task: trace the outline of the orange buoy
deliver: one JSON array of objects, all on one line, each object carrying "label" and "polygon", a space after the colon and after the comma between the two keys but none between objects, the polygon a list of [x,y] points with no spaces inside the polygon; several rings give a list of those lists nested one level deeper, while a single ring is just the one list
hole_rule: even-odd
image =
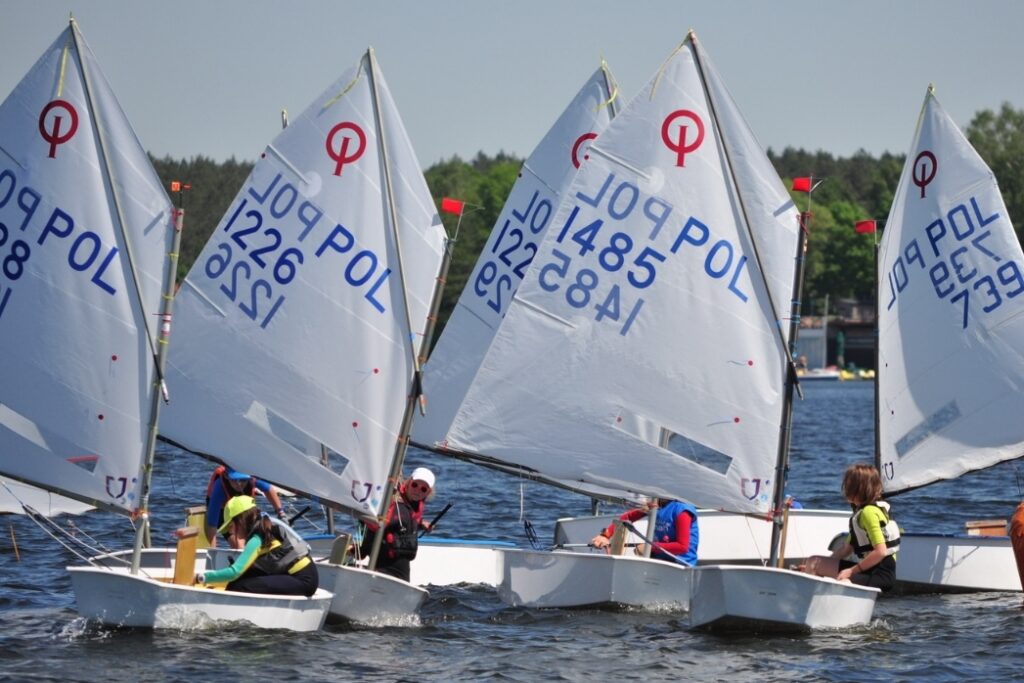
[{"label": "orange buoy", "polygon": [[1024,500],[1018,506],[1011,520],[1010,527],[1010,535],[1022,588],[1024,591]]}]

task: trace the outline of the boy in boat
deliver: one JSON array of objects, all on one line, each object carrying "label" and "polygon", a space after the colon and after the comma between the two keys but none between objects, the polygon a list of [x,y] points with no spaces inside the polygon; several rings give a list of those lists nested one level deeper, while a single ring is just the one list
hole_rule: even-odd
[{"label": "boy in boat", "polygon": [[[652,544],[651,558],[693,566],[697,565],[697,554],[699,538],[699,531],[696,508],[690,504],[667,499],[656,499],[649,502],[643,507],[628,511],[620,516],[620,520],[632,522],[645,518],[650,510],[657,508],[654,542]],[[615,528],[614,522],[590,541],[591,545],[599,549],[608,547]],[[645,555],[645,548],[642,544],[634,547],[634,552],[638,555]]]},{"label": "boy in boat", "polygon": [[218,527],[225,528],[224,535],[230,548],[241,549],[247,539],[233,537],[230,526],[226,526],[223,512],[226,504],[236,496],[256,496],[258,491],[263,493],[273,506],[278,519],[284,520],[284,510],[276,489],[272,484],[223,465],[217,467],[211,475],[208,485],[206,497],[206,537],[211,547],[215,546]]},{"label": "boy in boat", "polygon": [[[899,527],[890,515],[889,504],[881,500],[882,484],[878,470],[872,465],[860,463],[851,465],[845,472],[842,487],[843,494],[854,510],[849,522],[850,533],[845,543],[833,551],[830,557],[812,556],[800,569],[808,573],[849,581],[859,585],[879,588],[883,591],[891,591],[896,579],[896,556],[900,540]],[[852,553],[857,554],[857,562],[843,559]]]}]

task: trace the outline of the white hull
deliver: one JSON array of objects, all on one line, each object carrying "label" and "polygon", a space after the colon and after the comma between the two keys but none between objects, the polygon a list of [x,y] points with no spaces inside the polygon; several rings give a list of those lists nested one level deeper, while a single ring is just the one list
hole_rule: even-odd
[{"label": "white hull", "polygon": [[502,582],[505,550],[515,549],[512,543],[498,543],[494,544],[467,542],[462,544],[457,542],[438,544],[421,540],[416,557],[411,563],[410,580],[416,586],[482,585],[497,588]]},{"label": "white hull", "polygon": [[531,607],[571,607],[613,605],[623,605],[649,608],[685,610],[688,605],[691,569],[678,564],[632,556],[510,549],[504,552],[503,579],[498,589],[499,597],[509,605]]},{"label": "white hull", "polygon": [[370,625],[389,626],[418,624],[417,612],[427,596],[427,591],[397,578],[355,566],[345,566],[318,561],[317,566],[321,584],[334,594],[329,610],[329,616],[333,619],[341,619]]},{"label": "white hull", "polygon": [[897,558],[897,589],[904,592],[1022,591],[1011,541],[1008,536],[953,536],[910,534],[901,536],[900,548]]},{"label": "white hull", "polygon": [[823,628],[845,628],[870,623],[878,590],[789,570],[746,566],[700,566],[692,570],[692,585],[689,616],[691,628],[773,632],[801,632]]},{"label": "white hull", "polygon": [[[299,631],[316,631],[323,625],[331,599],[331,594],[321,589],[311,598],[234,592],[173,584],[169,582],[174,572],[175,549],[149,549],[144,552],[140,574],[132,575],[123,561],[130,560],[130,551],[95,557],[92,561],[104,566],[86,566],[68,567],[79,614],[87,619],[99,621],[107,626],[188,629],[201,628],[221,622],[243,622],[259,628]],[[203,571],[205,565],[205,554],[200,551],[197,555],[195,572]]]},{"label": "white hull", "polygon": [[[410,583],[417,586],[483,585],[496,588],[502,582],[503,551],[515,547],[513,543],[497,541],[486,541],[422,538],[419,542],[417,556],[410,564]],[[325,558],[330,555],[333,537],[319,536],[305,539],[309,544],[314,557]]]},{"label": "white hull", "polygon": [[[698,521],[700,532],[699,563],[763,564],[770,558],[772,523],[764,518],[734,514],[713,510],[699,510]],[[837,535],[846,535],[848,528],[849,512],[821,510],[796,509],[790,511],[784,556],[787,564],[802,560],[812,555],[828,554],[830,544]],[[596,517],[567,518],[556,521],[555,544],[585,544],[615,519],[617,515],[604,515]],[[630,542],[643,540],[630,534]],[[641,529],[645,527],[645,521],[636,524]]]}]

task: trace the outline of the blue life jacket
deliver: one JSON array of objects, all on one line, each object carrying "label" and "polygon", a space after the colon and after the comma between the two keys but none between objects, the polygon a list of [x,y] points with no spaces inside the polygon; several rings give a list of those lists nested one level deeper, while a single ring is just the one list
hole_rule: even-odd
[{"label": "blue life jacket", "polygon": [[[656,518],[654,541],[660,543],[677,541],[676,534],[676,519],[678,515],[687,512],[691,515],[689,546],[686,553],[674,556],[688,565],[693,566],[697,565],[697,554],[699,539],[699,532],[697,520],[697,511],[695,507],[689,504],[678,501],[672,501],[666,505],[659,507]],[[654,549],[651,556],[667,555]]]}]

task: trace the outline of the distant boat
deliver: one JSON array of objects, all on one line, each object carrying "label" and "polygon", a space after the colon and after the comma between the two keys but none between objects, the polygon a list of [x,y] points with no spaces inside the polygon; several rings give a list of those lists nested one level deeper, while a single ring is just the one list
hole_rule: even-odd
[{"label": "distant boat", "polygon": [[[879,358],[876,410],[878,447],[877,463],[886,493],[896,494],[1024,456],[1024,359],[1024,255],[994,176],[929,88],[881,242],[879,254],[878,320]],[[1021,590],[1009,537],[915,534],[903,536],[897,567],[897,581],[920,589],[961,590]]]},{"label": "distant boat", "polygon": [[797,376],[801,382],[808,381],[838,381],[845,379],[842,372],[834,366],[823,368],[797,369]]},{"label": "distant boat", "polygon": [[107,625],[180,628],[213,621],[241,621],[261,627],[309,631],[322,626],[331,596],[324,592],[313,598],[217,591],[193,587],[193,576],[204,568],[203,556],[169,549],[149,549],[149,489],[163,384],[164,355],[169,333],[175,259],[181,235],[174,208],[73,19],[0,107],[0,217],[0,247],[6,279],[0,287],[0,402],[0,474],[133,518],[136,529],[134,550],[90,558],[87,565],[68,567],[79,614]]}]

